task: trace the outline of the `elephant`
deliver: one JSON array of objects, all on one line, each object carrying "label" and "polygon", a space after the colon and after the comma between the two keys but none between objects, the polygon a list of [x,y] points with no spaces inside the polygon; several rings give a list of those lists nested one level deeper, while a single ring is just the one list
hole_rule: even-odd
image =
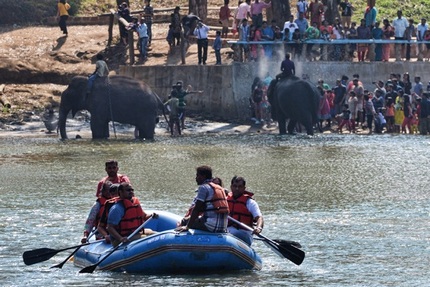
[{"label": "elephant", "polygon": [[140,81],[130,77],[120,76],[113,76],[97,78],[93,85],[91,93],[87,93],[87,88],[88,78],[81,76],[75,76],[61,96],[58,125],[62,139],[67,139],[66,128],[66,119],[71,110],[73,118],[79,110],[86,110],[90,112],[91,116],[91,121],[90,123],[93,139],[105,139],[109,138],[109,122],[112,121],[134,125],[138,133],[139,139],[154,140],[155,126],[157,122],[159,109],[165,114],[164,106],[158,95],[146,84]]},{"label": "elephant", "polygon": [[313,135],[313,127],[316,122],[317,124],[317,115],[320,98],[320,92],[314,84],[306,80],[303,80],[295,76],[291,76],[284,78],[272,80],[267,91],[269,101],[272,107],[272,118],[278,121],[279,129],[279,134],[286,134],[286,120],[289,119],[288,128],[288,134],[294,134],[294,129],[297,123],[301,123],[306,129],[308,135]]}]

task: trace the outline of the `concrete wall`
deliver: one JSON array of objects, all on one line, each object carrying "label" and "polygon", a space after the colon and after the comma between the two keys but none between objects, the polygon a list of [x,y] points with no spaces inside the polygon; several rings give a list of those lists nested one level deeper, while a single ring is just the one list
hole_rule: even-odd
[{"label": "concrete wall", "polygon": [[[187,95],[188,108],[211,118],[241,122],[246,121],[249,116],[248,99],[251,93],[251,86],[255,77],[265,78],[267,74],[273,77],[279,72],[280,62],[266,62],[262,63],[235,63],[231,65],[209,66],[186,65],[170,66],[121,66],[120,74],[127,75],[147,82],[159,95],[163,99],[167,99],[172,86],[177,80],[182,80],[185,86],[191,84],[194,90],[203,90],[202,94]],[[370,90],[374,89],[372,82],[379,80],[387,80],[390,73],[400,73],[409,72],[412,82],[415,75],[420,76],[423,84],[427,84],[430,79],[430,62],[392,62],[388,63],[380,62],[351,63],[345,62],[304,62],[296,64],[296,75],[307,74],[312,82],[317,82],[320,77],[331,86],[335,84],[335,80],[345,74],[351,78],[353,74],[358,73],[365,87]]]}]

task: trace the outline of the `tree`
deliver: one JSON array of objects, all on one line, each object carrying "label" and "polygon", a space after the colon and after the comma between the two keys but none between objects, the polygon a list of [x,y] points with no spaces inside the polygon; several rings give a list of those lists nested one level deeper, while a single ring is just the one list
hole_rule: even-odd
[{"label": "tree", "polygon": [[267,19],[270,24],[271,19],[272,20],[276,20],[277,26],[281,27],[281,29],[282,29],[285,22],[289,20],[289,16],[291,13],[290,5],[290,1],[288,0],[272,0],[271,3],[271,11],[267,11],[268,16]]},{"label": "tree", "polygon": [[327,9],[324,14],[325,20],[327,20],[328,21],[330,25],[335,23],[334,22],[335,18],[339,18],[340,20],[340,15],[338,5],[341,2],[337,0],[323,0],[323,4],[327,7]]},{"label": "tree", "polygon": [[193,13],[193,14],[198,16],[199,17],[204,21],[206,20],[207,16],[207,0],[189,0],[189,13]]}]

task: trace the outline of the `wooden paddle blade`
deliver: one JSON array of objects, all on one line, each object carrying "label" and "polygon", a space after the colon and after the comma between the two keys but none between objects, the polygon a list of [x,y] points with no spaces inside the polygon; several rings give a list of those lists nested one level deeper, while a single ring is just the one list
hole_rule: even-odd
[{"label": "wooden paddle blade", "polygon": [[59,252],[58,250],[47,248],[42,248],[38,249],[29,251],[25,251],[23,254],[23,258],[24,262],[26,265],[30,265],[48,260],[49,259]]},{"label": "wooden paddle blade", "polygon": [[291,245],[297,248],[302,248],[301,244],[298,242],[289,240],[277,239],[273,239],[273,241],[274,241],[280,245],[283,246],[287,245]]},{"label": "wooden paddle blade", "polygon": [[282,246],[275,242],[271,240],[266,240],[265,243],[270,247],[279,255],[289,260],[295,264],[300,265],[303,261],[305,257],[305,252],[297,248],[292,245],[286,245]]},{"label": "wooden paddle blade", "polygon": [[61,269],[66,262],[70,260],[69,259],[73,257],[73,255],[81,248],[79,247],[73,251],[65,260],[58,264],[50,267],[51,268],[59,268]]},{"label": "wooden paddle blade", "polygon": [[93,264],[95,265],[88,266],[80,270],[79,273],[93,273],[96,268],[97,268],[98,264]]}]

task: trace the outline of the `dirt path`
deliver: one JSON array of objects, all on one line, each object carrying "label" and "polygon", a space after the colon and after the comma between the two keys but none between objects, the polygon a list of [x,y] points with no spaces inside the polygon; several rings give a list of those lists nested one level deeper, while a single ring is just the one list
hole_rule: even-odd
[{"label": "dirt path", "polygon": [[[4,108],[1,104],[0,123],[0,131],[25,129],[28,125],[30,130],[36,129],[32,123],[39,121],[45,109],[49,107],[58,108],[61,94],[72,76],[77,75],[88,75],[94,71],[95,54],[103,51],[112,74],[116,73],[118,67],[129,63],[126,47],[118,43],[118,27],[114,26],[114,41],[112,47],[107,47],[108,29],[107,25],[91,26],[70,26],[68,38],[64,36],[58,27],[32,26],[27,27],[14,25],[14,26],[0,26],[0,80],[0,103],[10,104],[10,108]],[[165,39],[167,31],[167,24],[153,24],[153,40],[148,59],[143,65],[176,65],[181,64],[181,60],[178,46],[171,52]],[[187,63],[197,63],[197,50],[196,45],[192,45],[188,51],[186,59]],[[208,64],[215,64],[215,57],[210,47]],[[226,63],[231,60],[225,59]]]}]

